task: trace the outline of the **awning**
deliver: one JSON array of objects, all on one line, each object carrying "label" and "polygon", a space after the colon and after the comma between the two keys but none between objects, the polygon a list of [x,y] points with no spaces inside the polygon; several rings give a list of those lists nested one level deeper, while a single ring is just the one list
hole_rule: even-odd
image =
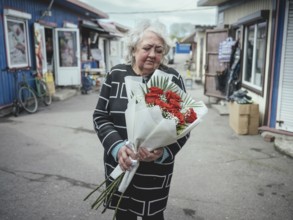
[{"label": "awning", "polygon": [[119,31],[117,29],[115,25],[111,23],[107,23],[99,21],[97,21],[98,25],[102,27],[106,33],[107,31],[109,35],[109,37],[123,37],[123,33],[122,33]]},{"label": "awning", "polygon": [[219,6],[219,5],[227,2],[230,0],[200,0],[197,2],[197,6]]},{"label": "awning", "polygon": [[238,19],[236,24],[232,24],[234,25],[237,26],[250,23],[256,21],[261,20],[265,20],[269,18],[270,11],[268,10],[261,10],[257,11],[253,13],[239,19]]},{"label": "awning", "polygon": [[87,28],[100,32],[108,32],[105,30],[97,24],[91,21],[85,20],[81,20],[80,23],[81,26]]}]

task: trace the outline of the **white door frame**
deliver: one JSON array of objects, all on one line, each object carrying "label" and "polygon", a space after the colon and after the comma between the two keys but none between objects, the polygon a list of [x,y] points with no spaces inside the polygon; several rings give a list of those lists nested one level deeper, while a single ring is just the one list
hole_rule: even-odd
[{"label": "white door frame", "polygon": [[287,41],[288,28],[289,10],[289,1],[287,0],[286,3],[286,8],[284,25],[283,40],[282,47],[281,64],[279,82],[278,94],[277,111],[277,121],[282,122],[280,123],[276,123],[276,129],[284,130],[286,131],[293,132],[293,126],[289,124],[288,125],[288,121],[291,121],[292,119],[287,118],[286,115],[282,114],[284,107],[288,108],[288,106],[283,106],[288,104],[289,103],[286,104],[286,100],[284,103],[284,97],[283,95],[284,91],[284,87],[283,82],[284,84],[285,66],[285,53],[287,49],[287,45],[285,44],[289,41]]}]

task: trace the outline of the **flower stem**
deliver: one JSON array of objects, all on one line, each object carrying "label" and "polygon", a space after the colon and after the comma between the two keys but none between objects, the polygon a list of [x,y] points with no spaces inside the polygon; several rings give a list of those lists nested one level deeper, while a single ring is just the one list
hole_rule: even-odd
[{"label": "flower stem", "polygon": [[[102,212],[103,213],[107,210],[111,202],[113,197],[117,191],[120,184],[121,183],[125,173],[123,172],[106,187],[101,193],[91,206],[92,209],[98,209],[104,202],[104,208]],[[91,192],[84,198],[84,201],[88,199],[91,195],[102,187],[110,178],[110,176],[99,185]],[[119,197],[113,218],[113,220],[115,220],[116,215],[121,202],[124,194],[123,192]]]},{"label": "flower stem", "polygon": [[109,184],[106,188],[99,196],[92,205],[92,209],[98,209],[104,201],[108,201],[108,199],[110,200],[120,183],[122,178],[123,178],[123,173],[115,179],[111,184]]},{"label": "flower stem", "polygon": [[105,212],[109,205],[112,200],[112,198],[114,194],[117,190],[121,182],[124,175],[121,174],[117,179],[118,180],[114,182],[116,182],[115,185],[114,187],[113,185],[113,191],[112,189],[108,198],[108,202],[107,200],[106,203],[104,210],[103,209],[102,214]]},{"label": "flower stem", "polygon": [[85,197],[83,201],[85,201],[95,192],[103,185],[104,185],[109,178],[105,179],[100,185],[97,185],[99,186],[95,189]]}]

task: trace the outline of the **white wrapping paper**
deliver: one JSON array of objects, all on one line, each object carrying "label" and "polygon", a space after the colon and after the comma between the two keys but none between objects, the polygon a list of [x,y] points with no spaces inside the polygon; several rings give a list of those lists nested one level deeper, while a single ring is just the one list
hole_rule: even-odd
[{"label": "white wrapping paper", "polygon": [[[175,120],[163,118],[161,110],[159,106],[149,107],[146,104],[144,100],[144,92],[146,92],[146,85],[142,81],[141,77],[126,76],[125,81],[126,89],[129,102],[125,114],[128,138],[128,140],[132,143],[131,148],[136,153],[139,147],[144,147],[151,151],[160,147],[163,147],[173,143],[177,140],[186,135],[196,126],[200,123],[201,119],[207,112],[207,108],[203,102],[194,102],[192,98],[171,81],[173,76],[157,69],[147,84],[148,87],[155,86],[159,87],[157,79],[165,79],[168,84],[168,88],[180,94],[187,107],[193,107],[197,115],[197,119],[186,128],[177,136],[176,124]],[[131,171],[126,171],[118,190],[123,193],[126,190],[136,171],[139,166],[139,161],[132,166]],[[112,178],[116,179],[119,175],[123,173],[119,165],[118,165],[111,174]]]}]

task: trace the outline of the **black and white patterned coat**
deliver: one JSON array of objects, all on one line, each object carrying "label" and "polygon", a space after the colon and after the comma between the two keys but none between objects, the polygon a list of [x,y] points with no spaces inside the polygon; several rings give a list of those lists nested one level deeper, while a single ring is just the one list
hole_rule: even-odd
[{"label": "black and white patterned coat", "polygon": [[[120,64],[113,67],[107,75],[104,83],[101,89],[100,96],[95,110],[93,116],[95,130],[104,148],[104,161],[106,178],[118,164],[110,152],[116,145],[127,139],[127,135],[125,117],[124,113],[127,107],[128,102],[127,97],[124,78],[127,76],[136,76],[131,66],[124,64]],[[124,194],[122,201],[119,207],[121,210],[130,211],[140,216],[151,216],[166,209],[173,169],[175,156],[186,142],[189,136],[189,134],[173,144],[166,146],[169,156],[162,163],[150,162],[140,162],[140,165],[132,181]],[[172,68],[162,66],[158,69],[173,75],[173,81],[181,88],[185,90],[184,84],[182,78],[179,73]],[[118,193],[113,199],[109,207],[114,209],[119,197]]]}]

